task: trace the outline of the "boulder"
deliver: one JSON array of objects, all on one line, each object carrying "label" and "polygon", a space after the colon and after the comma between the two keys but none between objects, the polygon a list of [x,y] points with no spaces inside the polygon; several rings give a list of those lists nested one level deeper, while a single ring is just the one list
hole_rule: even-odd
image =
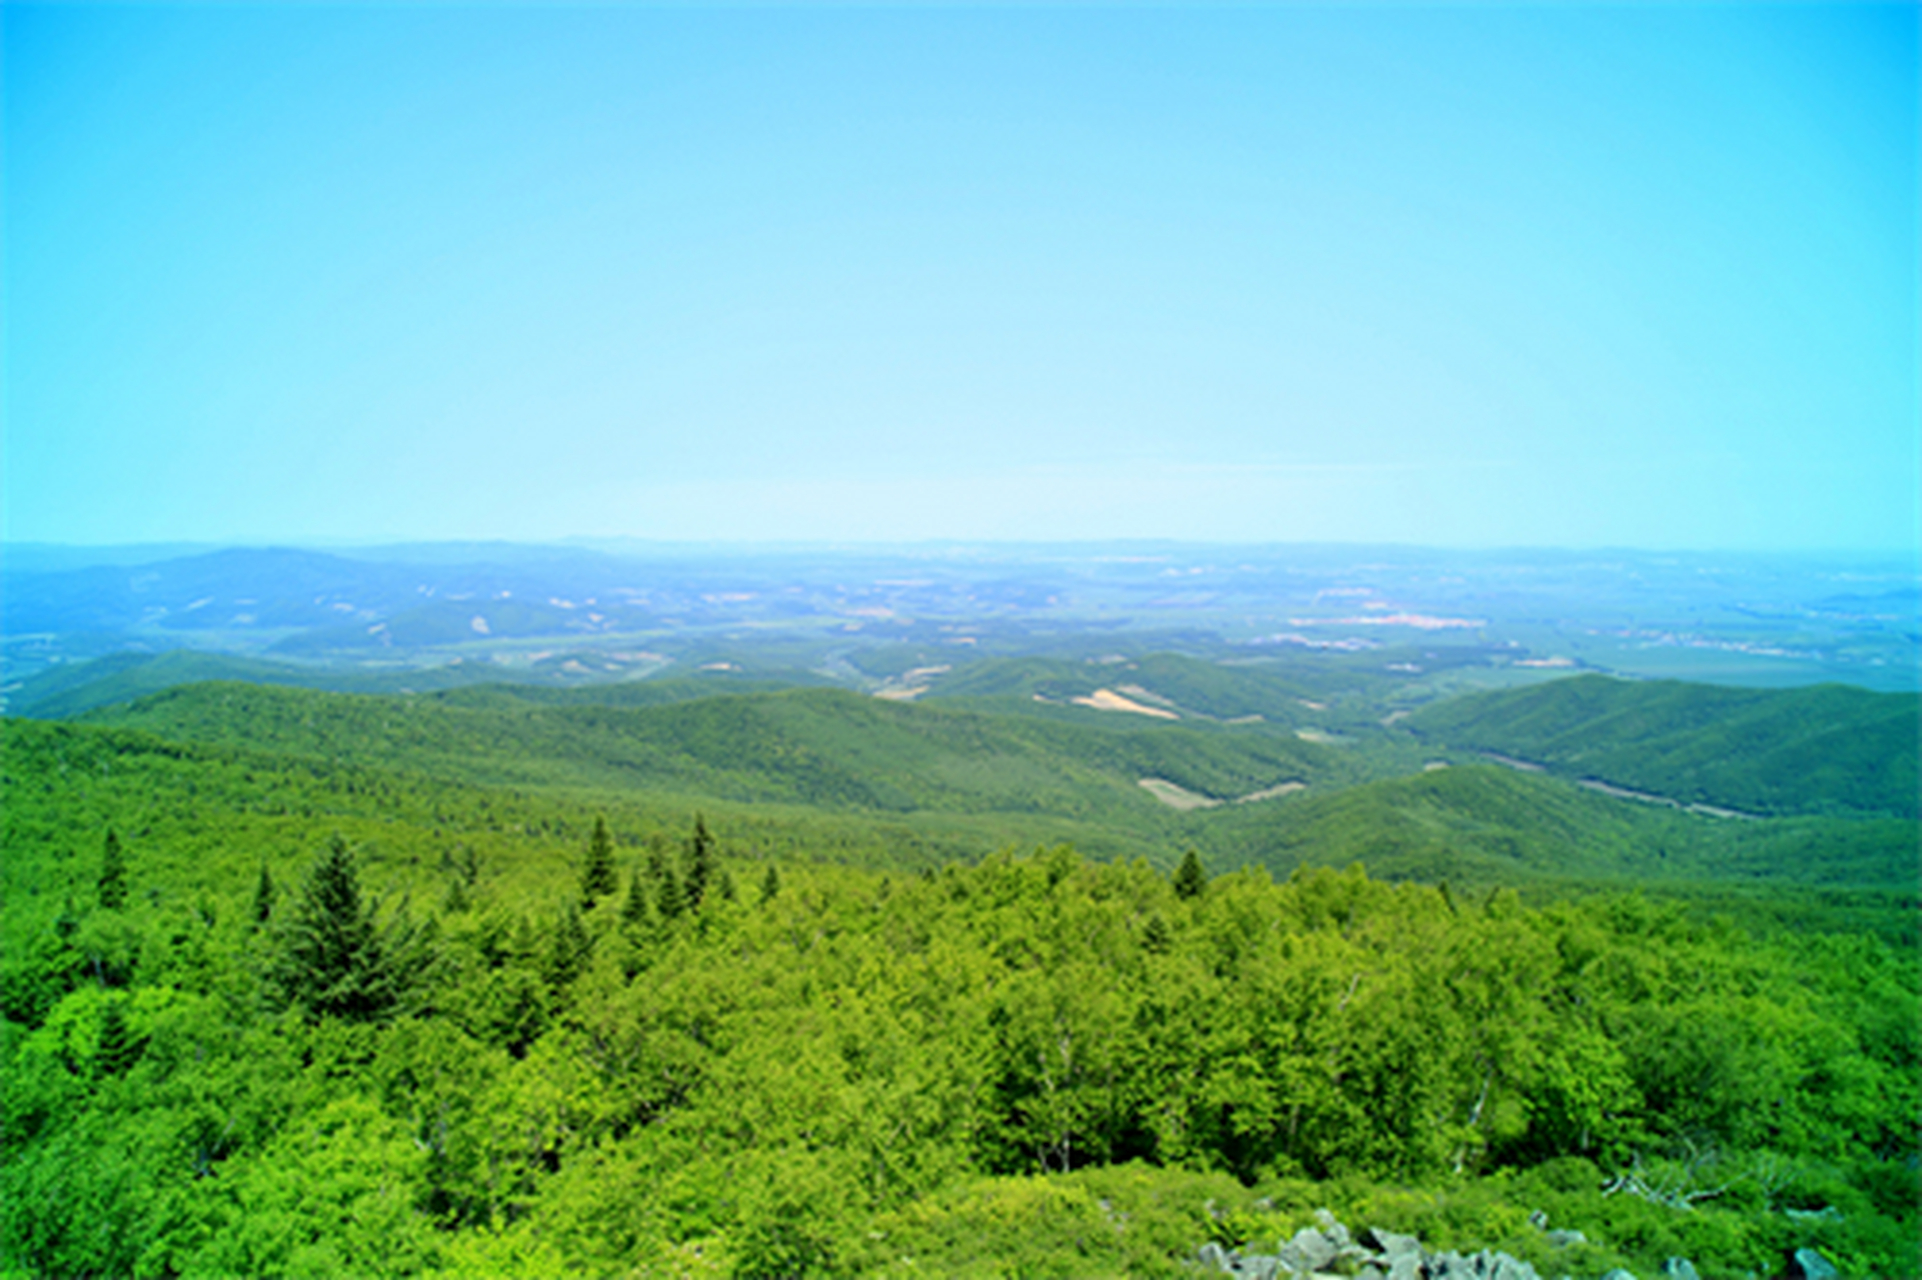
[{"label": "boulder", "polygon": [[1668,1280],[1701,1280],[1699,1273],[1690,1260],[1682,1257],[1671,1257],[1664,1264],[1661,1275]]},{"label": "boulder", "polygon": [[1418,1237],[1386,1231],[1378,1227],[1370,1227],[1363,1232],[1363,1243],[1369,1245],[1381,1255],[1390,1260],[1405,1255],[1421,1256],[1422,1247]]},{"label": "boulder", "polygon": [[1814,1249],[1801,1248],[1794,1251],[1790,1258],[1787,1273],[1791,1280],[1839,1280],[1840,1272],[1835,1266]]},{"label": "boulder", "polygon": [[1412,1253],[1404,1253],[1394,1257],[1389,1263],[1385,1280],[1424,1280],[1423,1254],[1418,1250]]},{"label": "boulder", "polygon": [[1347,1228],[1328,1210],[1324,1208],[1316,1211],[1315,1216],[1323,1236],[1338,1252],[1348,1248],[1354,1243]]},{"label": "boulder", "polygon": [[1557,1247],[1565,1247],[1587,1243],[1585,1233],[1576,1229],[1556,1229],[1544,1233],[1544,1239],[1549,1243]]},{"label": "boulder", "polygon": [[1280,1248],[1280,1262],[1296,1274],[1307,1274],[1323,1270],[1336,1259],[1340,1249],[1316,1228],[1304,1228]]},{"label": "boulder", "polygon": [[1531,1265],[1504,1253],[1483,1250],[1468,1261],[1479,1280],[1541,1280],[1540,1276]]}]

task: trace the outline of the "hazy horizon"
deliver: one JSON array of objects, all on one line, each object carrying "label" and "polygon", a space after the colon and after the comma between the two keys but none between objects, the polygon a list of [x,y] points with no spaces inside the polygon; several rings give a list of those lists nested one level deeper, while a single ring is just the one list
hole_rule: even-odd
[{"label": "hazy horizon", "polygon": [[1895,4],[1140,9],[21,5],[4,7],[4,540],[9,543],[287,545],[632,538],[704,545],[1107,542],[1915,555],[1918,535],[1918,10]]}]

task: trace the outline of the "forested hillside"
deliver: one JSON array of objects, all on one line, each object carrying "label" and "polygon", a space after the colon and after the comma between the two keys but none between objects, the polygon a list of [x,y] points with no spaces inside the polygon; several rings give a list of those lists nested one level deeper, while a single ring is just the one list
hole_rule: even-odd
[{"label": "forested hillside", "polygon": [[[1871,927],[1903,932],[1915,894],[1915,821],[1863,815],[1741,821],[1682,812],[1597,793],[1552,777],[1470,764],[1444,769],[1407,736],[1373,725],[1324,743],[1275,724],[1169,719],[991,699],[897,703],[822,688],[714,696],[700,681],[648,682],[574,691],[491,685],[412,696],[352,696],[228,682],[186,686],[86,715],[85,723],[140,728],[172,739],[482,785],[606,795],[625,805],[645,797],[687,813],[703,805],[834,825],[868,848],[867,865],[917,867],[929,857],[974,860],[1002,846],[1066,840],[1095,857],[1145,857],[1166,869],[1190,846],[1220,869],[1256,864],[1284,877],[1298,866],[1361,863],[1389,878],[1542,888],[1582,883],[1792,884],[1868,895],[1853,907]],[[1243,671],[1219,669],[1224,710],[1245,706],[1270,686],[1265,675],[1234,694]],[[1143,664],[1159,688],[1173,688],[1202,663]]]},{"label": "forested hillside", "polygon": [[[1473,901],[1332,872],[1171,879],[1144,865],[1092,865],[1065,849],[903,877],[729,855],[730,838],[601,844],[579,808],[565,842],[503,830],[495,792],[180,750],[124,732],[14,725],[8,746],[5,1251],[43,1274],[525,1274],[565,1268],[686,1274],[1176,1273],[1197,1241],[1279,1234],[1322,1204],[1442,1241],[1493,1243],[1586,1274],[1684,1251],[1713,1273],[1768,1266],[1790,1244],[1813,1241],[1859,1270],[1892,1275],[1913,1267],[1911,1180],[1917,1061],[1914,963],[1872,940],[1802,937],[1764,944],[1635,897],[1532,910],[1502,893]],[[1590,1242],[1557,1249],[1521,1219],[1542,1206]],[[1648,1194],[1601,1194],[1622,1176]],[[354,945],[314,950],[330,930]]]},{"label": "forested hillside", "polygon": [[[0,1263],[41,1275],[1181,1275],[1201,1242],[1267,1247],[1324,1209],[1443,1247],[1501,1248],[1558,1276],[1691,1257],[1704,1275],[1771,1275],[1789,1248],[1816,1246],[1854,1275],[1915,1273],[1922,1010],[1914,820],[1810,796],[1805,815],[1743,820],[1649,804],[1481,760],[1473,734],[1380,725],[1381,690],[1151,655],[1123,662],[1001,663],[925,703],[687,678],[568,690],[492,685],[377,697],[230,682],[183,685],[64,722],[2,721]],[[1608,724],[1617,691],[1567,680],[1521,692],[1522,738],[1579,706]],[[1681,726],[1650,711],[1670,760],[1683,758]],[[1529,1225],[1537,1210],[1584,1241]]]},{"label": "forested hillside", "polygon": [[1527,687],[1460,698],[1426,707],[1404,723],[1433,741],[1508,755],[1571,776],[1588,777],[1682,802],[1715,805],[1757,814],[1878,813],[1915,817],[1918,803],[1918,719],[1922,706],[1915,695],[1879,694],[1835,684],[1787,690],[1733,689],[1668,681],[1628,682],[1597,676],[1584,676]]},{"label": "forested hillside", "polygon": [[1136,725],[1069,726],[882,701],[832,689],[709,698],[636,708],[500,700],[478,705],[474,696],[365,698],[229,683],[187,686],[88,716],[88,722],[144,729],[177,739],[245,746],[323,758],[378,762],[486,783],[620,786],[746,799],[885,809],[1051,812],[1088,817],[1119,804],[1152,815],[1155,805],[1135,784],[1140,775],[1164,776],[1194,790],[1238,794],[1287,780],[1355,773],[1341,755],[1315,744],[1278,736],[1202,734],[1175,725],[1144,733]]}]

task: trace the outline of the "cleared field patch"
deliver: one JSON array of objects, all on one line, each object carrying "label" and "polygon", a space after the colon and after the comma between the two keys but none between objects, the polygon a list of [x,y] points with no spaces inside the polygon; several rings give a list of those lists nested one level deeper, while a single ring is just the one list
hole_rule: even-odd
[{"label": "cleared field patch", "polygon": [[1306,783],[1291,780],[1228,800],[1194,792],[1168,780],[1154,777],[1139,778],[1138,784],[1163,803],[1182,811],[1219,807],[1226,804],[1248,804],[1279,797],[1306,789]]},{"label": "cleared field patch", "polygon": [[1225,801],[1191,791],[1165,779],[1155,778],[1141,778],[1138,784],[1162,803],[1181,811],[1189,811],[1220,806]]},{"label": "cleared field patch", "polygon": [[1090,695],[1071,698],[1072,703],[1099,710],[1125,712],[1176,721],[1180,718],[1176,713],[1161,708],[1148,706],[1123,695],[1112,689],[1102,688]]}]

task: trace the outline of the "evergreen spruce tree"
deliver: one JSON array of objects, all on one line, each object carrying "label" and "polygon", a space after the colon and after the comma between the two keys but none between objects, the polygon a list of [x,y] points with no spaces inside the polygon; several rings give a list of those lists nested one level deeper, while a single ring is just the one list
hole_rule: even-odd
[{"label": "evergreen spruce tree", "polygon": [[697,813],[693,834],[690,840],[685,890],[687,904],[690,909],[699,908],[718,869],[713,837],[706,828],[703,817]]},{"label": "evergreen spruce tree", "polygon": [[253,903],[252,917],[256,927],[268,924],[272,914],[275,895],[275,889],[267,863],[262,860]]},{"label": "evergreen spruce tree", "polygon": [[404,977],[399,965],[390,962],[386,941],[376,925],[374,905],[362,902],[353,856],[343,838],[336,834],[310,873],[284,927],[282,954],[274,976],[286,996],[316,1017],[333,1016],[354,1020],[370,1020],[389,1012],[398,1000]]},{"label": "evergreen spruce tree", "polygon": [[124,854],[117,833],[109,829],[106,835],[100,871],[97,884],[99,906],[106,910],[119,910],[125,903],[128,894]]},{"label": "evergreen spruce tree", "polygon": [[637,927],[644,924],[648,917],[648,900],[646,883],[641,872],[637,871],[631,876],[627,895],[621,908],[621,917],[624,924],[631,927]]},{"label": "evergreen spruce tree", "polygon": [[648,877],[653,886],[655,906],[663,920],[676,918],[686,910],[688,903],[682,881],[668,858],[661,842],[657,839],[650,843],[647,865]]},{"label": "evergreen spruce tree", "polygon": [[570,982],[585,968],[592,949],[592,942],[583,925],[579,910],[574,904],[568,903],[551,937],[545,975],[550,985],[559,988]]},{"label": "evergreen spruce tree", "polygon": [[780,888],[780,878],[776,866],[770,863],[767,867],[762,878],[760,888],[760,903],[764,905],[771,901],[778,895]]},{"label": "evergreen spruce tree", "polygon": [[1190,848],[1185,854],[1173,878],[1173,888],[1178,897],[1188,900],[1198,898],[1206,888],[1207,878],[1196,850]]},{"label": "evergreen spruce tree", "polygon": [[120,1001],[114,1000],[106,1005],[102,1011],[94,1062],[97,1074],[107,1076],[122,1074],[134,1064],[144,1046],[132,1033],[126,1024]]},{"label": "evergreen spruce tree", "polygon": [[583,910],[590,909],[598,899],[613,895],[619,888],[612,841],[603,818],[597,815],[581,874],[581,905]]}]

